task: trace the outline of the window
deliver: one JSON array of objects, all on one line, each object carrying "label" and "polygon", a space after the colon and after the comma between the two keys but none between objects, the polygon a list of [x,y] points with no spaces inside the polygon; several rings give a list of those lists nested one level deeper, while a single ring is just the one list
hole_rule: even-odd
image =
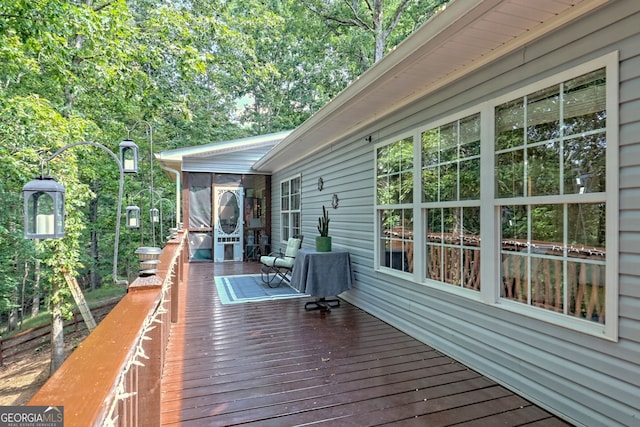
[{"label": "window", "polygon": [[617,339],[618,307],[617,252],[607,252],[607,248],[616,248],[618,239],[617,137],[618,53],[613,53],[468,110],[416,130],[411,135],[381,143],[375,150],[377,268],[383,272],[401,273],[407,279],[426,286],[432,286],[531,317],[598,336]]},{"label": "window", "polygon": [[501,214],[501,244],[500,273],[502,280],[500,296],[505,299],[599,323],[605,323],[606,255],[606,171],[607,140],[606,127],[606,70],[602,68],[539,90],[495,107],[495,186]]},{"label": "window", "polygon": [[281,232],[282,240],[286,241],[291,237],[301,234],[301,177],[297,176],[281,182]]},{"label": "window", "polygon": [[414,257],[413,228],[413,211],[410,205],[413,201],[413,137],[408,137],[378,148],[376,154],[376,174],[379,238],[379,265],[396,270],[407,272],[413,272]]},{"label": "window", "polygon": [[425,278],[468,289],[480,291],[480,128],[480,115],[477,114],[427,130],[421,134],[422,174],[422,200],[425,204],[424,214],[426,221]]}]

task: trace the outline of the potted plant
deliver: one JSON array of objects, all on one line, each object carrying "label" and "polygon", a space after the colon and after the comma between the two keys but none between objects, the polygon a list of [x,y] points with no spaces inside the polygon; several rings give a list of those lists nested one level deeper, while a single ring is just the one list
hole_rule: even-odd
[{"label": "potted plant", "polygon": [[318,220],[318,225],[317,227],[320,235],[316,237],[316,252],[331,252],[331,237],[328,235],[329,231],[329,224],[330,220],[325,206],[323,206],[323,214]]}]

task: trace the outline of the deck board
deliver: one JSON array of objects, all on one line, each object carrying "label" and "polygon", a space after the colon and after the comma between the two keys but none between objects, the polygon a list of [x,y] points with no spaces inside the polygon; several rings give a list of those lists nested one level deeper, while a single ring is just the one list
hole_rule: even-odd
[{"label": "deck board", "polygon": [[245,425],[250,426],[292,426],[309,424],[327,426],[361,426],[384,425],[420,426],[479,425],[513,426],[533,423],[538,427],[568,425],[561,420],[454,360],[351,305],[344,302],[329,313],[304,311],[304,303],[312,299],[296,299],[222,306],[213,284],[214,275],[245,274],[257,272],[258,265],[251,263],[192,263],[187,266],[188,280],[181,286],[178,322],[173,324],[162,379],[162,425],[217,426]]}]

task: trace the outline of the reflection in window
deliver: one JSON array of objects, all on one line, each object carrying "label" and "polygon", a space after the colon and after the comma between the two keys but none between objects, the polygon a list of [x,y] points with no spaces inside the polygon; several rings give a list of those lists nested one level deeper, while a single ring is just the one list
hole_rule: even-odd
[{"label": "reflection in window", "polygon": [[380,247],[384,249],[382,254],[383,260],[382,265],[389,268],[406,272],[413,272],[413,260],[414,242],[412,209],[390,209],[380,211],[380,228],[381,232],[380,241]]},{"label": "reflection in window", "polygon": [[377,149],[377,204],[384,205],[410,203],[413,201],[413,144],[412,139],[410,137]]},{"label": "reflection in window", "polygon": [[480,190],[480,115],[476,114],[426,131],[421,134],[422,172],[422,199],[429,206],[425,209],[426,223],[426,278],[432,280],[474,290],[480,290],[480,210],[479,206]]},{"label": "reflection in window", "polygon": [[[601,69],[495,107],[496,197],[501,198],[521,199],[522,203],[501,206],[501,255],[502,297],[526,304],[604,324],[605,318],[606,202],[606,121],[605,70]],[[580,200],[588,194],[590,200]]]},{"label": "reflection in window", "polygon": [[480,291],[480,207],[453,208],[439,208],[427,209],[426,213],[427,219],[426,253],[427,265],[426,278],[461,287]]},{"label": "reflection in window", "polygon": [[281,182],[281,237],[283,241],[287,241],[291,237],[301,234],[301,177],[298,176]]},{"label": "reflection in window", "polygon": [[[604,191],[605,185],[606,116],[605,103],[605,70],[602,69],[496,107],[495,113],[496,196],[500,198],[522,197]],[[581,185],[581,180],[587,182],[589,186]]]},{"label": "reflection in window", "polygon": [[379,228],[380,265],[392,269],[407,272],[413,272],[414,267],[413,218],[413,210],[402,206],[413,202],[413,138],[409,137],[378,148],[376,152],[376,179],[377,191],[376,198],[379,209],[378,214]]}]

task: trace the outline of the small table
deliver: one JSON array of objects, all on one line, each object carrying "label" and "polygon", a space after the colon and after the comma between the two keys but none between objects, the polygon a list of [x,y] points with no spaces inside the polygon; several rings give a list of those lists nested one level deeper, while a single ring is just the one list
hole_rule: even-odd
[{"label": "small table", "polygon": [[305,309],[310,310],[320,309],[324,311],[329,311],[331,307],[339,306],[339,299],[327,300],[326,298],[338,295],[352,287],[352,273],[349,253],[345,251],[319,252],[308,249],[300,249],[297,254],[292,273],[291,286],[301,292],[317,297],[318,301],[305,303]]}]

